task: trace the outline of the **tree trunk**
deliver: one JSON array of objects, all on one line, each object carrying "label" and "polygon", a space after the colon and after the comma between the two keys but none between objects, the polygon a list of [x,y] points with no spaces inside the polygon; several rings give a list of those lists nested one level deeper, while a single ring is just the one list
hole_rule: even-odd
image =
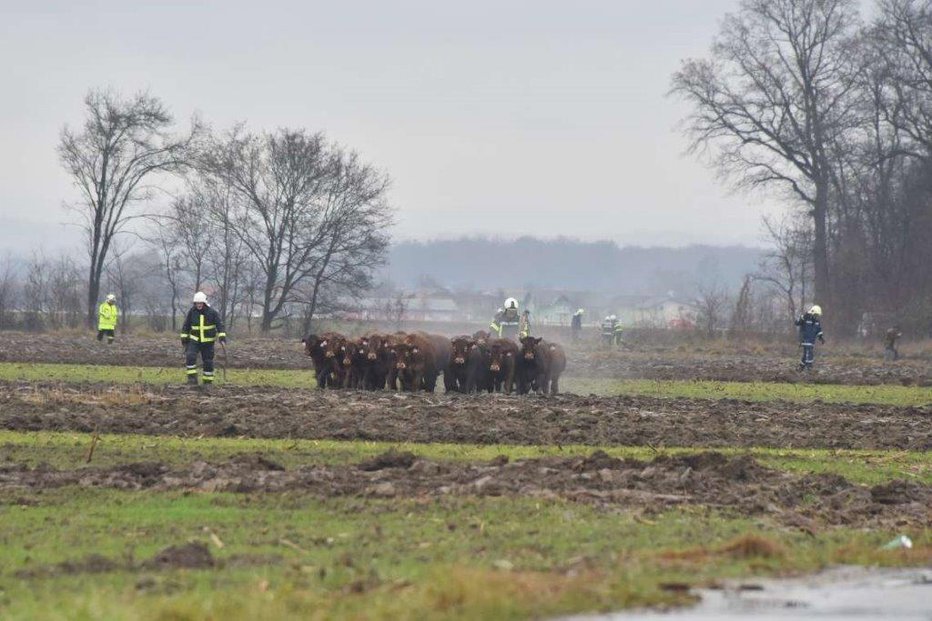
[{"label": "tree trunk", "polygon": [[100,283],[100,277],[95,274],[95,268],[93,260],[90,269],[88,291],[88,304],[87,325],[92,330],[96,330],[97,326],[97,300],[99,295]]},{"label": "tree trunk", "polygon": [[813,298],[816,304],[829,304],[830,291],[828,253],[827,228],[828,195],[825,183],[819,183],[816,190],[815,204],[811,213],[814,221],[813,263],[814,269],[814,287]]}]

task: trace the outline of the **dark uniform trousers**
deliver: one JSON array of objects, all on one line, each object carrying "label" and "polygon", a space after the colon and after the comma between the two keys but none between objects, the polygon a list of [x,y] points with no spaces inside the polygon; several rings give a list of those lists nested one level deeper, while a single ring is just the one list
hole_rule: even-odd
[{"label": "dark uniform trousers", "polygon": [[203,381],[209,383],[213,381],[214,373],[214,342],[202,343],[191,340],[189,340],[186,346],[186,372],[189,377],[197,375],[197,356],[200,354],[203,366]]}]

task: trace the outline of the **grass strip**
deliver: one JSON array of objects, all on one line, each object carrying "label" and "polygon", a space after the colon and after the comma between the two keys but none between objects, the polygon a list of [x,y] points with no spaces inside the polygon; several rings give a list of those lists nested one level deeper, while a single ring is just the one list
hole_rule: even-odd
[{"label": "grass strip", "polygon": [[[916,544],[912,550],[881,551],[881,545],[898,533],[837,528],[812,535],[781,528],[761,518],[746,519],[695,507],[649,515],[617,508],[611,510],[554,499],[445,497],[437,500],[411,499],[316,498],[297,494],[249,494],[143,492],[63,487],[27,497],[0,491],[4,535],[0,540],[0,617],[7,619],[361,619],[525,619],[648,605],[686,604],[690,598],[677,585],[707,585],[723,578],[817,570],[830,564],[915,565],[930,562],[929,531],[908,532]],[[203,569],[157,569],[144,565],[159,549],[192,541],[206,543],[217,565]],[[110,562],[110,570],[94,572],[81,568],[101,565],[100,559]]]},{"label": "grass strip", "polygon": [[[511,460],[532,458],[585,456],[602,449],[611,456],[648,461],[659,455],[694,454],[703,450],[698,448],[600,447],[578,445],[548,446],[483,445],[433,443],[429,444],[364,441],[223,438],[185,438],[174,436],[151,436],[103,434],[95,446],[92,462],[93,466],[108,466],[137,461],[153,461],[182,465],[197,461],[222,461],[241,453],[259,453],[287,467],[309,464],[343,465],[357,463],[382,453],[391,448],[433,460],[486,461],[505,454]],[[767,467],[796,473],[837,474],[852,482],[873,485],[895,479],[908,479],[932,485],[932,454],[925,452],[866,450],[745,448],[717,448],[712,450],[729,455],[749,454]],[[83,468],[93,434],[72,432],[21,432],[0,430],[0,462],[21,463],[32,467],[44,463],[60,469]]]},{"label": "grass strip", "polygon": [[[877,385],[872,386],[798,383],[737,382],[666,380],[583,378],[567,377],[560,382],[565,392],[603,396],[637,395],[664,398],[727,399],[754,401],[784,400],[794,402],[811,402],[816,400],[832,403],[874,404],[898,406],[922,406],[932,404],[932,387]],[[184,379],[182,368],[58,364],[38,363],[0,363],[0,380],[15,381],[42,381],[164,384],[181,383]],[[229,369],[226,378],[231,385],[291,388],[310,388],[314,386],[313,373],[309,370]]]}]

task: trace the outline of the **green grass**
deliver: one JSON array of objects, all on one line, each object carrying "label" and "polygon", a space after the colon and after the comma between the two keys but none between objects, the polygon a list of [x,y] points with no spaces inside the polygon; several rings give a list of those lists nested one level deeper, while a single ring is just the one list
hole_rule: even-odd
[{"label": "green grass", "polygon": [[[517,619],[654,604],[684,603],[686,596],[661,589],[662,582],[702,585],[726,577],[814,570],[837,562],[892,565],[928,562],[929,531],[911,532],[917,547],[907,553],[879,551],[879,546],[897,533],[838,529],[810,536],[766,523],[690,507],[646,518],[631,511],[608,510],[557,500],[458,497],[435,500],[319,499],[299,494],[259,495],[165,493],[68,488],[48,490],[29,498],[0,492],[3,533],[0,539],[0,617],[7,619],[279,619],[286,618],[449,619]],[[138,566],[163,547],[193,540],[207,542],[222,565],[217,569],[156,571]],[[94,553],[124,564],[125,570],[105,573],[42,576],[40,571],[65,561],[76,561]],[[758,543],[748,555],[724,551],[725,543],[743,535]]]},{"label": "green grass", "polygon": [[[641,395],[665,398],[728,399],[755,401],[785,400],[796,402],[810,402],[816,400],[834,403],[876,404],[902,406],[919,406],[932,404],[932,387],[885,385],[866,386],[821,384],[791,384],[756,382],[683,381],[679,380],[637,380],[589,379],[568,377],[561,381],[563,391],[581,394],[594,394],[604,396],[629,395]],[[182,368],[140,367],[23,363],[0,363],[0,380],[167,384],[183,382]],[[310,388],[314,386],[313,373],[309,370],[228,369],[228,383],[243,386],[271,386],[285,388]]]},{"label": "green grass", "polygon": [[[552,446],[481,445],[436,443],[430,444],[318,440],[221,438],[186,438],[170,436],[112,435],[104,434],[95,447],[91,465],[105,466],[137,461],[158,461],[170,464],[187,464],[197,460],[221,461],[242,453],[259,453],[273,456],[276,461],[287,467],[309,464],[353,464],[375,456],[391,448],[412,452],[420,457],[437,460],[486,461],[503,454],[513,460],[554,456],[567,457],[589,455],[600,447],[576,445]],[[798,473],[828,473],[840,475],[855,483],[874,484],[900,478],[932,484],[932,456],[924,452],[865,450],[741,448],[715,449],[728,455],[749,454],[768,467]],[[33,467],[43,462],[59,469],[83,468],[92,434],[71,432],[17,432],[0,430],[0,462],[22,463]],[[660,454],[672,455],[698,452],[696,448],[665,448],[657,450],[646,447],[601,447],[608,455],[649,461]]]}]

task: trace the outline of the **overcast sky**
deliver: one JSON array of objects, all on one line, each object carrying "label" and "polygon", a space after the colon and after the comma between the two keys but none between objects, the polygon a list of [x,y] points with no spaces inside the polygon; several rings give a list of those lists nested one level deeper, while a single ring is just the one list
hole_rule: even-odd
[{"label": "overcast sky", "polygon": [[664,94],[682,58],[706,54],[722,15],[737,8],[737,0],[472,1],[260,2],[229,0],[214,2],[165,1],[145,8],[132,1],[0,2],[0,85],[0,249],[53,248],[71,235],[59,225],[69,218],[61,203],[77,196],[56,157],[60,127],[82,123],[82,99],[90,87],[109,87],[127,94],[144,89],[163,99],[182,123],[195,112],[219,129],[241,119],[255,129],[289,126],[325,131],[329,137],[356,150],[394,179],[390,199],[399,209],[395,237],[409,239],[489,233],[606,239],[637,245],[761,244],[760,216],[777,208],[763,205],[760,198],[729,194],[709,169],[683,153],[686,142],[675,127],[686,108]]}]

